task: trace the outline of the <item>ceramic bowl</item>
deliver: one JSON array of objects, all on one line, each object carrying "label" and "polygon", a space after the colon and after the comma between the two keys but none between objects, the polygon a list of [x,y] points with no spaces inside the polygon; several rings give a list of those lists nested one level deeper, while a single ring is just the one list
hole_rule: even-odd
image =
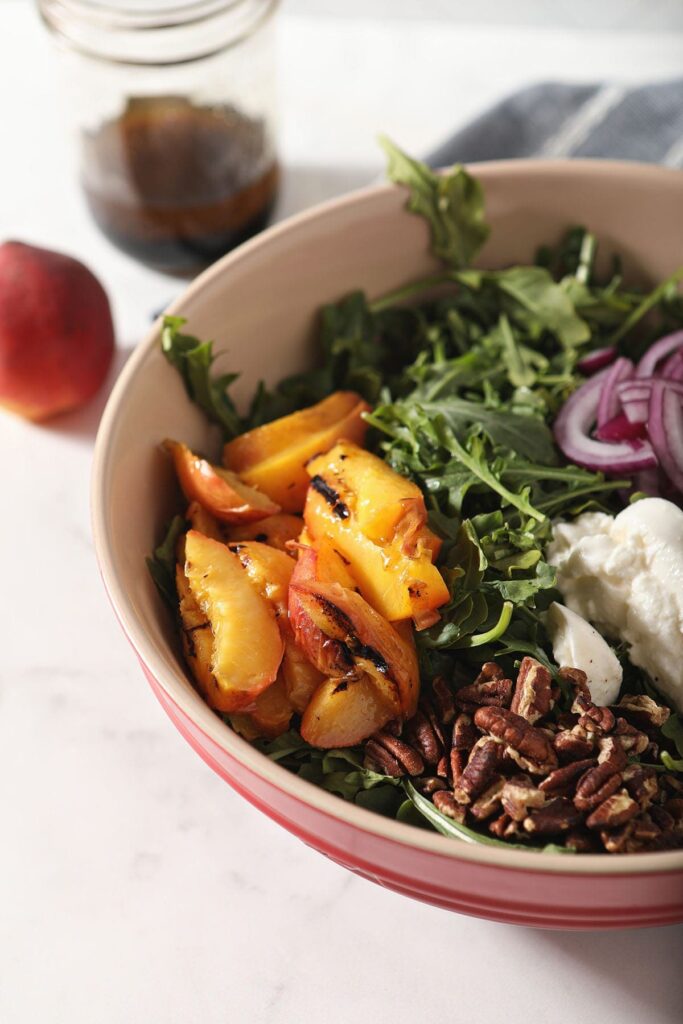
[{"label": "ceramic bowl", "polygon": [[[584,855],[571,857],[470,845],[387,819],[350,804],[286,772],[231,731],[197,695],[180,660],[170,618],[151,583],[144,562],[168,517],[177,511],[177,491],[170,466],[157,447],[161,439],[171,435],[203,449],[214,443],[203,416],[188,402],[177,373],[164,361],[159,348],[159,322],[126,364],[107,405],[97,439],[92,492],[94,534],[97,556],[113,608],[159,701],[181,733],[207,763],[248,800],[314,848],[360,875],[401,893],[453,910],[505,922],[547,927],[586,929],[655,925],[683,921],[683,851],[621,856]],[[434,270],[425,223],[404,210],[405,192],[389,186],[375,186],[314,208],[271,229],[219,261],[194,281],[168,311],[186,318],[192,334],[215,340],[225,369],[241,371],[236,397],[245,402],[261,377],[271,383],[312,363],[317,308],[359,287],[373,297]],[[588,224],[600,239],[603,256],[618,250],[631,280],[660,280],[683,261],[683,174],[642,165],[584,161],[569,162],[517,161],[484,164],[473,168],[485,187],[487,211],[493,230],[479,263],[490,268],[532,260],[537,244],[557,241],[566,226]]]}]

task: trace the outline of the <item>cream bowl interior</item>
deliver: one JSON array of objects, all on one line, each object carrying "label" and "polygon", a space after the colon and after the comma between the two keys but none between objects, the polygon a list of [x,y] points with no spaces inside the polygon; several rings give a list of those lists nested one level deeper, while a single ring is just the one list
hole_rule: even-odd
[{"label": "cream bowl interior", "polygon": [[[218,449],[218,440],[187,398],[180,380],[160,352],[160,325],[158,321],[125,366],[106,407],[97,440],[92,481],[93,532],[103,578],[115,611],[138,656],[174,702],[218,744],[251,769],[293,795],[365,830],[456,858],[552,872],[586,873],[669,871],[683,867],[683,851],[620,857],[547,855],[464,844],[372,814],[296,778],[244,742],[215,716],[194,691],[180,659],[171,621],[150,580],[144,563],[168,518],[179,509],[179,498],[171,467],[157,445],[168,435],[205,450]],[[234,394],[244,404],[261,378],[270,383],[312,364],[318,307],[360,287],[372,298],[434,270],[425,222],[404,211],[405,191],[388,186],[375,186],[322,205],[267,231],[205,271],[167,311],[187,318],[189,333],[214,341],[221,369],[242,373]],[[617,250],[630,281],[659,281],[683,261],[683,174],[642,165],[589,161],[561,162],[519,161],[478,165],[471,169],[483,182],[492,233],[478,263],[492,268],[532,260],[538,244],[556,242],[568,226],[582,223],[598,234],[602,261]]]}]

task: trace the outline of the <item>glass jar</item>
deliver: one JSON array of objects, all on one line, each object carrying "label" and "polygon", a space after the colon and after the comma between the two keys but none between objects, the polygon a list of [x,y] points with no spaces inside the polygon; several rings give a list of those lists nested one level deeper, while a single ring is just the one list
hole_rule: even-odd
[{"label": "glass jar", "polygon": [[273,15],[277,0],[39,0],[40,14],[59,41],[67,110],[79,138],[81,179],[88,205],[101,230],[121,249],[148,264],[171,273],[193,273],[264,227],[275,203],[279,171],[274,148],[274,76]]}]

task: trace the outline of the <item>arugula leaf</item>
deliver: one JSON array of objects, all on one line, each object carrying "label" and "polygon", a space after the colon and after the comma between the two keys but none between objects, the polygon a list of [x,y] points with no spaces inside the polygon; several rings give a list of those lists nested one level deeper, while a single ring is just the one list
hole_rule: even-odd
[{"label": "arugula leaf", "polygon": [[665,768],[669,771],[683,773],[683,758],[676,759],[671,756],[671,754],[666,751],[661,751],[660,758]]},{"label": "arugula leaf", "polygon": [[525,326],[532,336],[539,336],[543,330],[551,330],[565,347],[570,348],[590,341],[590,330],[587,324],[578,316],[573,304],[566,292],[543,268],[519,266],[487,274],[487,278],[507,297],[513,299],[514,305],[508,307],[509,315]]},{"label": "arugula leaf", "polygon": [[448,837],[460,840],[467,843],[498,847],[506,849],[514,848],[527,850],[533,852],[548,852],[568,854],[574,854],[573,850],[553,844],[547,844],[542,847],[513,843],[480,833],[441,813],[430,800],[421,794],[409,780],[404,780],[403,786],[408,797],[415,808],[433,827],[437,831]]},{"label": "arugula leaf", "polygon": [[[390,436],[405,438],[419,438],[421,430],[437,446],[443,439],[443,428],[447,428],[450,437],[462,442],[472,435],[469,428],[474,426],[485,432],[491,441],[533,461],[549,465],[557,465],[558,457],[550,431],[542,422],[530,421],[528,417],[504,410],[487,408],[483,403],[457,397],[448,396],[436,401],[423,400],[422,389],[418,386],[408,398],[388,405],[380,405],[368,418],[372,424]],[[443,426],[440,432],[433,426],[436,419]],[[450,439],[445,446],[450,449]]]},{"label": "arugula leaf", "polygon": [[215,360],[212,342],[201,342],[196,337],[181,333],[181,328],[186,322],[183,318],[166,316],[163,321],[161,341],[162,351],[169,363],[177,369],[181,376],[190,399],[204,411],[210,421],[221,426],[226,441],[242,432],[243,426],[227,391],[238,375],[230,373],[212,377],[211,369]]},{"label": "arugula leaf", "polygon": [[515,387],[531,387],[536,381],[537,375],[534,369],[531,356],[534,352],[527,347],[519,344],[512,329],[508,318],[505,314],[501,314],[496,330],[500,338],[500,344],[505,362],[509,381]]},{"label": "arugula leaf", "polygon": [[[661,728],[662,735],[668,739],[672,740],[680,757],[683,758],[683,716],[673,712]],[[683,768],[678,768],[680,772]],[[656,699],[661,700],[661,698]]]},{"label": "arugula leaf", "polygon": [[179,538],[187,528],[187,524],[183,516],[178,515],[171,520],[165,532],[164,539],[154,550],[152,556],[145,559],[151,576],[162,598],[174,612],[177,610],[178,600],[175,581],[176,555],[176,546]]},{"label": "arugula leaf", "polygon": [[359,748],[349,748],[326,751],[312,747],[304,741],[298,732],[293,729],[273,740],[257,740],[256,744],[263,753],[300,777],[358,805],[392,817],[396,815],[403,800],[399,787],[400,779],[382,775],[364,767],[362,763],[363,754]]},{"label": "arugula leaf", "polygon": [[455,268],[468,266],[489,236],[490,229],[485,219],[483,191],[479,182],[460,165],[456,165],[444,174],[436,174],[425,164],[409,157],[385,136],[380,136],[379,141],[388,158],[387,175],[392,182],[409,187],[410,195],[407,206],[410,211],[424,217],[431,227],[433,253]]},{"label": "arugula leaf", "polygon": [[677,285],[683,278],[683,267],[679,267],[676,271],[652,290],[649,295],[643,298],[613,334],[610,339],[610,344],[616,344],[654,308],[671,294],[675,294]]}]

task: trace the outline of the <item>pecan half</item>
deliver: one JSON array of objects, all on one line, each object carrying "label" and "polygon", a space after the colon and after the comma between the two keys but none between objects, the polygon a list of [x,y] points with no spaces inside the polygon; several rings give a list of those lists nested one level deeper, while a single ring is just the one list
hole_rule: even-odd
[{"label": "pecan half", "polygon": [[486,820],[501,809],[501,796],[505,782],[503,776],[496,776],[494,780],[480,796],[470,805],[469,810],[472,816],[476,819],[481,821]]},{"label": "pecan half", "polygon": [[586,673],[582,670],[572,667],[564,666],[559,669],[558,674],[561,680],[568,684],[574,693],[575,697],[582,693],[590,700],[591,699],[590,690],[588,685]]},{"label": "pecan half", "polygon": [[539,790],[548,794],[555,794],[573,788],[573,783],[588,769],[595,765],[594,759],[584,759],[579,761],[573,762],[556,769],[539,783]]},{"label": "pecan half", "polygon": [[542,808],[533,811],[524,819],[523,826],[528,833],[541,836],[551,836],[560,834],[574,828],[580,824],[582,816],[569,800],[561,797],[555,799]]},{"label": "pecan half", "polygon": [[622,778],[620,771],[615,770],[611,762],[605,762],[587,770],[578,781],[574,798],[574,804],[580,811],[591,811],[606,800],[621,786]]},{"label": "pecan half", "polygon": [[586,759],[592,754],[594,747],[594,734],[587,733],[585,729],[577,724],[570,729],[559,732],[553,740],[553,746],[561,762],[568,762]]},{"label": "pecan half", "polygon": [[648,736],[634,727],[623,718],[617,718],[613,736],[617,737],[625,752],[633,754],[642,754],[650,742]]},{"label": "pecan half", "polygon": [[432,680],[431,687],[431,696],[432,702],[443,725],[448,725],[454,719],[456,712],[455,704],[452,693],[445,679],[441,676],[437,676]]},{"label": "pecan half", "polygon": [[479,738],[479,732],[469,715],[465,713],[460,713],[456,719],[454,725],[452,739],[452,745],[453,749],[466,751],[470,751]]},{"label": "pecan half", "polygon": [[631,827],[634,840],[638,842],[641,847],[645,845],[651,845],[658,838],[661,833],[661,829],[655,824],[649,814],[642,814],[632,820]]},{"label": "pecan half", "polygon": [[585,825],[591,829],[609,829],[621,826],[636,816],[639,811],[638,805],[629,795],[625,789],[621,789],[611,795],[592,812],[586,819]]},{"label": "pecan half", "polygon": [[637,839],[634,834],[636,822],[632,819],[620,828],[612,830],[601,830],[600,835],[600,839],[605,849],[609,853],[627,853],[638,852],[643,846],[642,842]]},{"label": "pecan half", "polygon": [[488,733],[507,745],[506,752],[519,766],[533,774],[544,774],[558,766],[557,758],[552,744],[547,736],[520,716],[511,711],[496,707],[482,707],[475,712],[474,723],[484,732]]},{"label": "pecan half", "polygon": [[396,777],[404,775],[419,776],[424,770],[424,762],[419,753],[401,739],[392,735],[383,729],[375,734],[366,744],[365,750],[367,758],[378,766],[384,774]]},{"label": "pecan half", "polygon": [[613,771],[619,771],[625,768],[628,762],[624,749],[620,742],[612,736],[608,737],[602,737],[599,741],[598,765],[608,764],[611,765]]},{"label": "pecan half", "polygon": [[505,673],[501,666],[492,661],[484,663],[474,683],[479,683],[484,681],[504,678]]},{"label": "pecan half", "polygon": [[426,764],[433,767],[437,765],[443,750],[443,738],[438,735],[432,724],[423,712],[419,708],[406,727],[406,739],[410,742],[411,746],[417,750]]},{"label": "pecan half", "polygon": [[623,770],[623,778],[624,784],[629,794],[638,804],[641,810],[646,810],[657,795],[658,789],[657,775],[653,769],[637,764],[630,764]]},{"label": "pecan half", "polygon": [[615,725],[615,718],[611,710],[607,707],[599,707],[592,705],[580,716],[578,724],[590,733],[596,733],[603,734],[611,732]]},{"label": "pecan half", "polygon": [[502,753],[502,746],[497,740],[490,737],[481,737],[472,749],[466,766],[459,778],[455,783],[453,792],[456,800],[463,804],[469,804],[486,789],[499,764]]},{"label": "pecan half", "polygon": [[415,781],[415,785],[418,790],[426,795],[432,795],[438,791],[448,790],[448,783],[442,778],[432,776],[428,776]]},{"label": "pecan half", "polygon": [[633,725],[642,729],[661,727],[668,719],[670,715],[670,708],[659,705],[647,695],[633,695],[629,694],[622,697],[617,706],[613,708],[616,714],[622,716]]},{"label": "pecan half", "polygon": [[504,838],[508,827],[511,823],[510,816],[504,813],[491,822],[490,822],[488,827],[490,832],[498,838]]},{"label": "pecan half", "polygon": [[465,710],[473,710],[477,707],[488,706],[509,707],[512,696],[513,685],[511,680],[504,678],[496,678],[488,680],[476,681],[472,684],[461,688],[455,695],[455,701],[457,705]]},{"label": "pecan half", "polygon": [[530,808],[536,809],[544,806],[547,801],[545,794],[526,776],[518,775],[506,781],[503,788],[501,797],[503,807],[508,816],[514,821],[521,822],[527,817]]},{"label": "pecan half", "polygon": [[[452,749],[450,753],[450,758],[449,765],[451,777],[455,784],[461,777],[467,764],[469,752],[464,750]],[[448,775],[448,769],[445,774]]]},{"label": "pecan half", "polygon": [[549,713],[554,705],[554,700],[552,694],[552,676],[548,669],[536,660],[527,656],[521,661],[510,710],[533,724]]},{"label": "pecan half", "polygon": [[434,793],[432,799],[435,806],[439,811],[450,818],[463,823],[466,815],[466,808],[456,802],[452,792],[440,790]]}]

